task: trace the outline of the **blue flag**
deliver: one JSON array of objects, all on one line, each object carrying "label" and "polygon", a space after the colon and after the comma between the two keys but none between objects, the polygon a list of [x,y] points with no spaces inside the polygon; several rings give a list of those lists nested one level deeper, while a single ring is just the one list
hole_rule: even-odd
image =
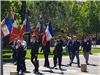
[{"label": "blue flag", "polygon": [[49,26],[49,30],[51,35],[54,36],[53,29],[52,28],[51,21],[50,19],[48,24]]},{"label": "blue flag", "polygon": [[8,15],[7,17],[6,15],[5,22],[8,28],[10,33],[11,33],[12,29],[12,23]]},{"label": "blue flag", "polygon": [[26,32],[30,32],[31,31],[30,28],[30,22],[29,15],[30,14],[26,13]]}]

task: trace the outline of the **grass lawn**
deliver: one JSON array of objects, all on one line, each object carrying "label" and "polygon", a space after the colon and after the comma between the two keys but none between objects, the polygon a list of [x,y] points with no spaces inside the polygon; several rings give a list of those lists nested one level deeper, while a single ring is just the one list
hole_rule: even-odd
[{"label": "grass lawn", "polygon": [[[10,49],[4,49],[3,52],[3,59],[6,60],[11,60],[12,50]],[[26,59],[30,59],[31,55],[30,56],[31,49],[29,49],[27,50]],[[100,49],[95,48],[93,49],[92,50],[93,55],[95,53],[100,53]],[[50,49],[50,53],[51,52],[49,56],[50,58],[53,57],[53,52],[54,48],[52,46]],[[39,48],[39,51],[38,58],[44,58],[44,56],[42,52],[41,53]],[[67,55],[66,51],[67,50],[63,49],[63,56]],[[80,50],[80,54],[82,54],[83,53],[81,49]]]}]

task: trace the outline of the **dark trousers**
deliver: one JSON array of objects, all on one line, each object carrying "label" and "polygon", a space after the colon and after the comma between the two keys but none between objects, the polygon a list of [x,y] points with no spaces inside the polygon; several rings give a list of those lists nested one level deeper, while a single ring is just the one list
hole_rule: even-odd
[{"label": "dark trousers", "polygon": [[20,71],[24,72],[24,70],[23,63],[24,63],[22,59],[21,61],[20,57],[17,61],[17,71],[19,72]]},{"label": "dark trousers", "polygon": [[55,68],[57,64],[57,60],[58,58],[59,67],[61,67],[62,57],[62,55],[60,54],[58,55],[54,55],[53,62],[54,60],[54,66]]},{"label": "dark trousers", "polygon": [[79,53],[74,52],[73,54],[72,52],[72,58],[70,62],[70,66],[72,64],[75,57],[76,56],[77,61],[77,65],[80,66],[80,64]]},{"label": "dark trousers", "polygon": [[37,59],[37,55],[33,54],[32,56],[31,54],[31,61],[34,66],[35,67],[34,72],[37,72],[38,71],[39,63],[38,64],[39,61]]},{"label": "dark trousers", "polygon": [[69,58],[71,61],[72,59],[72,52],[68,52]]},{"label": "dark trousers", "polygon": [[89,56],[89,52],[84,52],[83,56],[84,56],[86,63],[87,64],[88,64]]},{"label": "dark trousers", "polygon": [[49,63],[49,59],[48,58],[49,54],[44,54],[45,61],[44,64],[45,67],[50,67]]},{"label": "dark trousers", "polygon": [[16,49],[12,49],[12,54],[13,52],[12,56],[13,62],[16,62]]},{"label": "dark trousers", "polygon": [[26,67],[25,62],[26,51],[24,51],[24,64],[23,62],[24,71],[26,71]]}]

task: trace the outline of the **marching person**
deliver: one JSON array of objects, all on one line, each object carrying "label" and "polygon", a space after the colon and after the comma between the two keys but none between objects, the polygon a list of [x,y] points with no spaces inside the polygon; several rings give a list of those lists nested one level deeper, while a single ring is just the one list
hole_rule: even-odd
[{"label": "marching person", "polygon": [[17,43],[16,47],[17,57],[17,69],[18,75],[21,71],[21,75],[23,75],[24,71],[24,53],[23,46],[21,44],[21,40],[18,40]]},{"label": "marching person", "polygon": [[16,49],[17,39],[15,39],[12,43],[12,56],[13,62],[16,66]]},{"label": "marching person", "polygon": [[77,39],[75,35],[73,38],[72,44],[73,43],[72,56],[69,66],[71,66],[76,55],[77,63],[78,67],[80,67],[80,62],[79,55],[79,51],[80,43]]},{"label": "marching person", "polygon": [[63,41],[60,39],[62,38],[58,39],[55,45],[54,51],[53,52],[54,56],[53,59],[54,63],[54,67],[52,68],[56,67],[57,63],[57,59],[58,59],[59,69],[61,69],[62,57],[63,45]]},{"label": "marching person", "polygon": [[22,44],[24,51],[23,49],[24,53],[23,52],[24,55],[24,72],[26,72],[26,67],[25,62],[25,58],[27,51],[27,44],[25,40],[24,41],[24,36],[21,36],[20,40],[21,38],[21,46]]},{"label": "marching person", "polygon": [[45,60],[44,63],[44,67],[50,68],[49,61],[48,57],[49,59],[48,55],[49,57],[50,51],[50,41],[47,41],[45,46],[43,46],[43,51]]},{"label": "marching person", "polygon": [[89,63],[88,62],[89,58],[89,54],[91,49],[91,43],[89,39],[87,38],[85,38],[82,44],[83,50],[83,55],[85,59],[87,66]]},{"label": "marching person", "polygon": [[39,65],[39,61],[37,60],[38,58],[38,56],[39,44],[37,37],[34,35],[32,35],[31,46],[32,50],[31,48],[31,61],[34,66],[35,67],[33,71],[35,72],[33,73],[39,73],[39,69],[38,71]]},{"label": "marching person", "polygon": [[66,50],[69,56],[70,62],[72,59],[72,53],[73,47],[72,38],[70,37],[68,37],[68,41],[66,46]]}]

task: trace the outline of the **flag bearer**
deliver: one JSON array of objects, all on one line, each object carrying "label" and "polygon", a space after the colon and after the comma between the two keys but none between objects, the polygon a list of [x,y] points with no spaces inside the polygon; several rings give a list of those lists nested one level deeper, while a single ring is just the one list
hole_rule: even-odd
[{"label": "flag bearer", "polygon": [[59,69],[61,69],[62,56],[63,46],[63,41],[60,39],[58,39],[56,44],[55,47],[53,54],[54,52],[54,59],[53,57],[54,62],[54,66],[55,68],[57,64],[57,60],[58,58]]},{"label": "flag bearer", "polygon": [[76,55],[77,63],[78,67],[80,67],[80,64],[79,53],[80,42],[78,41],[76,36],[73,36],[73,45],[72,54],[72,58],[69,65],[71,66]]},{"label": "flag bearer", "polygon": [[24,72],[26,72],[26,67],[25,62],[25,58],[27,51],[27,44],[25,40],[24,41],[24,36],[21,36],[20,40],[21,38],[21,44],[23,47],[24,55],[23,59],[24,57]]},{"label": "flag bearer", "polygon": [[23,46],[21,45],[21,41],[19,40],[18,39],[16,47],[17,53],[17,69],[18,75],[21,71],[21,75],[23,75],[24,71],[24,55]]},{"label": "flag bearer", "polygon": [[91,49],[91,41],[87,38],[85,38],[82,45],[83,49],[83,55],[85,59],[87,66],[89,63],[88,62],[89,58],[89,54]]},{"label": "flag bearer", "polygon": [[50,41],[47,41],[45,46],[43,46],[43,51],[45,60],[44,63],[44,67],[50,68],[49,61],[48,57],[49,59],[48,55],[49,57],[50,51]]},{"label": "flag bearer", "polygon": [[33,71],[35,72],[33,73],[39,73],[39,69],[38,71],[39,65],[39,61],[37,60],[38,56],[39,44],[37,37],[34,35],[32,36],[31,45],[31,49],[32,47],[31,52],[31,61],[34,66],[35,67]]}]

